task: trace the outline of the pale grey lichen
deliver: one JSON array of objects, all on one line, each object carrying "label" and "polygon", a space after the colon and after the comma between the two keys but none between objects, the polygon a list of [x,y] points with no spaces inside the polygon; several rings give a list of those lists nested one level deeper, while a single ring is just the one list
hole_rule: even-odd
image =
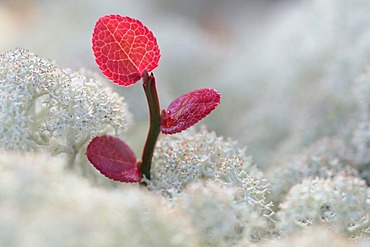
[{"label": "pale grey lichen", "polygon": [[21,246],[56,247],[79,246],[83,247],[114,246],[141,246],[194,247],[199,246],[197,236],[191,226],[190,221],[180,209],[171,208],[168,202],[162,197],[153,195],[139,186],[125,186],[114,190],[98,188],[91,186],[88,181],[64,169],[63,160],[59,157],[52,157],[48,154],[9,152],[0,152],[0,246]]},{"label": "pale grey lichen", "polygon": [[[269,191],[269,184],[252,161],[251,157],[246,155],[245,150],[238,147],[237,142],[219,137],[213,132],[208,132],[204,126],[198,132],[195,127],[174,136],[161,136],[157,144],[152,165],[151,180],[144,179],[151,191],[160,193],[176,204],[184,205],[183,210],[189,213],[195,228],[202,233],[204,243],[219,246],[227,246],[240,240],[245,233],[251,241],[256,241],[274,236],[274,213],[271,208],[273,204],[266,200],[266,195]],[[218,214],[228,215],[225,219],[224,227],[219,225],[221,221],[214,218]]]},{"label": "pale grey lichen", "polygon": [[[275,239],[262,244],[260,247],[290,247],[294,246],[305,247],[356,247],[354,246],[360,247],[359,243],[353,242],[347,239],[342,235],[335,232],[326,227],[322,226],[314,226],[304,231],[291,235],[286,238],[280,239]],[[249,246],[242,243],[239,247]]]},{"label": "pale grey lichen", "polygon": [[368,68],[358,79],[353,86],[353,92],[356,99],[358,108],[357,117],[354,121],[353,127],[352,140],[352,144],[354,148],[355,152],[355,161],[357,165],[358,169],[361,173],[362,177],[366,179],[370,185],[370,169],[369,165],[370,161],[370,68]]},{"label": "pale grey lichen", "polygon": [[[238,147],[236,142],[222,137],[218,137],[214,132],[208,132],[204,126],[198,132],[195,127],[189,129],[176,135],[161,135],[158,141],[153,156],[153,161],[151,173],[152,179],[147,183],[150,189],[160,191],[167,196],[172,197],[181,192],[188,183],[201,179],[206,179],[219,180],[225,183],[236,185],[243,187],[243,184],[249,179],[248,175],[257,176],[262,176],[261,172],[257,169],[250,156],[246,155],[245,150]],[[256,186],[260,186],[260,190],[264,192],[268,189],[267,183],[261,181],[260,184],[256,181]]]},{"label": "pale grey lichen", "polygon": [[226,185],[220,181],[205,180],[207,181],[197,181],[190,184],[185,188],[183,192],[174,199],[175,208],[181,208],[191,220],[193,228],[198,234],[201,246],[234,246],[243,239],[248,239],[249,243],[257,242],[261,240],[270,239],[275,237],[275,230],[273,229],[271,219],[261,213],[260,204],[243,201],[238,200],[239,187]]},{"label": "pale grey lichen", "polygon": [[292,187],[285,199],[280,205],[280,210],[277,214],[279,220],[277,224],[279,230],[282,236],[286,236],[300,230],[305,229],[313,225],[317,225],[326,224],[336,231],[351,238],[370,238],[370,190],[367,186],[365,181],[357,177],[339,174],[331,178],[324,179],[322,178],[309,178],[305,179],[299,184]]},{"label": "pale grey lichen", "polygon": [[266,175],[271,184],[271,193],[268,198],[275,202],[276,205],[283,199],[292,186],[302,182],[305,178],[329,178],[344,172],[349,175],[358,175],[358,171],[354,167],[354,151],[349,147],[347,145],[342,138],[336,137],[327,137],[313,143],[298,154],[286,157],[280,160],[277,160],[270,170],[267,171]]},{"label": "pale grey lichen", "polygon": [[126,129],[130,116],[122,97],[115,93],[96,75],[83,69],[76,71],[69,69],[61,69],[49,60],[44,59],[24,49],[16,49],[0,56],[0,94],[2,98],[0,109],[0,147],[7,149],[34,150],[46,149],[55,154],[62,153],[68,154],[68,165],[73,166],[76,156],[87,141],[99,134],[111,133],[117,135],[121,133]]},{"label": "pale grey lichen", "polygon": [[[302,148],[322,137],[337,134],[348,129],[347,122],[353,118],[355,105],[350,90],[353,82],[370,62],[370,17],[366,10],[370,8],[370,1],[366,0],[305,0],[301,1],[291,1],[282,8],[278,8],[276,18],[271,18],[267,28],[257,35],[244,35],[244,41],[237,40],[240,47],[235,47],[221,61],[213,74],[215,82],[223,94],[223,109],[226,109],[213,125],[230,136],[239,138],[241,143],[248,146],[250,152],[258,164],[265,167],[271,164],[277,151],[281,154],[296,153]],[[242,49],[248,42],[249,48]],[[233,81],[232,85],[224,81]]]}]

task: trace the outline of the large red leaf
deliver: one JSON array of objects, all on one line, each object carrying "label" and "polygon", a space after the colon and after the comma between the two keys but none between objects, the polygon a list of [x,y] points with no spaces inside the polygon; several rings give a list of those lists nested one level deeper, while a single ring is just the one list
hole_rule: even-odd
[{"label": "large red leaf", "polygon": [[192,126],[202,119],[215,109],[220,102],[220,95],[215,89],[205,88],[201,89],[195,90],[181,96],[173,101],[169,106],[166,114],[162,117],[161,126],[160,126],[162,133],[167,134],[172,134],[180,132]]},{"label": "large red leaf", "polygon": [[156,39],[151,31],[138,20],[129,17],[125,17],[118,15],[109,15],[99,18],[95,26],[92,39],[92,46],[96,61],[103,74],[115,83],[124,86],[129,86],[137,82],[142,76],[144,70],[149,72],[155,69],[158,65],[160,57],[160,51]]},{"label": "large red leaf", "polygon": [[88,159],[94,166],[98,170],[104,175],[109,178],[117,181],[126,182],[139,182],[142,176],[142,172],[137,165],[136,158],[135,154],[127,144],[118,138],[113,136],[103,135],[94,138],[89,144],[87,148],[86,153]]}]

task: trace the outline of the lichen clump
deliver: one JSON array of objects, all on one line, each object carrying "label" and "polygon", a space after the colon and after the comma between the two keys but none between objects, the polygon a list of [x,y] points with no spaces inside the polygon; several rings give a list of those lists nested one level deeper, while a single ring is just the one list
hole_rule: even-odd
[{"label": "lichen clump", "polygon": [[136,187],[126,187],[124,191],[99,188],[90,185],[88,181],[65,170],[63,165],[64,161],[58,157],[52,157],[48,154],[42,153],[27,154],[7,151],[8,152],[0,152],[0,246],[37,246],[41,247],[54,246],[79,246],[83,247],[120,246],[168,246],[187,247],[198,246],[197,239],[186,216],[180,210],[170,209],[168,204],[163,198],[152,195],[142,188]]},{"label": "lichen clump", "polygon": [[270,238],[276,233],[273,229],[274,221],[274,213],[272,209],[272,203],[265,198],[270,189],[267,181],[253,162],[250,156],[246,155],[245,149],[239,148],[235,141],[217,136],[214,132],[208,132],[204,126],[198,131],[194,127],[175,136],[161,136],[154,154],[152,169],[152,180],[146,180],[149,189],[155,193],[158,192],[188,213],[196,230],[202,238],[202,244],[216,246],[229,246],[236,243],[246,234],[248,241],[252,242]]},{"label": "lichen clump", "polygon": [[365,181],[357,177],[348,176],[343,174],[339,174],[331,178],[324,179],[320,178],[306,178],[299,184],[292,187],[283,203],[280,204],[280,210],[277,214],[279,220],[278,227],[282,235],[286,236],[300,230],[305,229],[313,225],[321,225],[326,224],[336,231],[351,238],[359,238],[361,239],[370,237],[370,193]]},{"label": "lichen clump", "polygon": [[121,96],[115,93],[96,75],[83,69],[76,71],[67,68],[63,69],[56,66],[52,61],[44,59],[24,49],[17,49],[0,55],[0,95],[2,99],[0,103],[0,147],[5,149],[34,150],[46,149],[54,154],[61,153],[68,153],[71,162],[86,142],[98,134],[111,133],[118,134],[124,132],[131,117]]}]

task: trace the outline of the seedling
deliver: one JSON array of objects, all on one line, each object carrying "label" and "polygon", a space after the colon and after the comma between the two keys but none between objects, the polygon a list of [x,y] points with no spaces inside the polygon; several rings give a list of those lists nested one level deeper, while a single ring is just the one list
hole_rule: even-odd
[{"label": "seedling", "polygon": [[143,176],[150,180],[151,162],[155,146],[159,133],[170,134],[178,133],[192,126],[202,119],[215,109],[220,102],[220,95],[215,89],[205,88],[192,91],[179,97],[172,102],[167,109],[161,110],[156,85],[156,80],[152,71],[157,68],[160,57],[160,50],[155,37],[151,31],[138,20],[118,15],[109,15],[99,18],[95,26],[92,39],[92,47],[98,66],[104,75],[118,85],[130,86],[142,79],[143,87],[147,100],[150,116],[150,126],[140,162],[138,161],[132,149],[123,141],[116,137],[105,135],[95,137],[88,145],[86,153],[88,159],[102,174],[111,179],[123,182],[140,182]]}]

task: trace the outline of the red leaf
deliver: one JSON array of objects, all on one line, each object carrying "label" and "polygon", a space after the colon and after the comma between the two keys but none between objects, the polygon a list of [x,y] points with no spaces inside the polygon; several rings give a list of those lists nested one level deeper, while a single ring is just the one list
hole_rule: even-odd
[{"label": "red leaf", "polygon": [[92,46],[96,61],[102,73],[115,83],[124,86],[129,86],[137,82],[142,76],[143,71],[152,71],[157,67],[160,57],[160,51],[156,39],[151,31],[138,20],[128,17],[123,17],[119,15],[108,15],[103,17],[99,18],[95,26],[92,39]]},{"label": "red leaf", "polygon": [[205,88],[192,91],[176,99],[169,105],[167,113],[162,119],[160,128],[163,134],[172,134],[180,132],[192,126],[202,119],[215,109],[220,102],[220,95],[215,89]]},{"label": "red leaf", "polygon": [[142,176],[142,172],[137,165],[136,158],[135,154],[127,144],[118,138],[113,136],[103,135],[94,138],[89,144],[87,148],[86,153],[88,160],[92,163],[94,167],[98,170],[105,176],[109,178],[117,181],[126,182],[139,182]]}]

